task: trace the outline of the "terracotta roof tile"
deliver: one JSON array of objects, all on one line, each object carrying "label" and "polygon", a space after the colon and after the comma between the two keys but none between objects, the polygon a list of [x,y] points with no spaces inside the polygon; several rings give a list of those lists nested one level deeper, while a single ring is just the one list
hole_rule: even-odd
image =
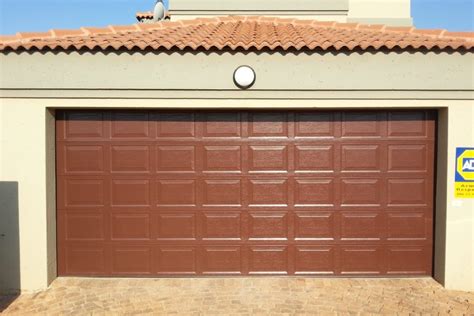
[{"label": "terracotta roof tile", "polygon": [[14,36],[0,36],[0,51],[33,50],[107,50],[144,50],[148,49],[181,50],[187,49],[198,50],[219,50],[228,49],[261,50],[265,49],[276,50],[299,50],[303,49],[316,50],[392,50],[397,49],[426,50],[445,49],[474,51],[474,33],[450,32],[443,30],[419,30],[409,27],[392,27],[381,25],[367,25],[355,23],[347,23],[325,22],[312,20],[282,19],[273,17],[243,16],[216,17],[172,22],[166,21],[155,23],[120,26],[110,26],[106,28],[90,28],[86,27],[76,30],[53,30],[43,33],[19,33]]}]

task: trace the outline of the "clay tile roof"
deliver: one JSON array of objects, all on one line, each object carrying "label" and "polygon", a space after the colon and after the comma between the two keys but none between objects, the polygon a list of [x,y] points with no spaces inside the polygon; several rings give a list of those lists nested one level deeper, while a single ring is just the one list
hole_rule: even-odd
[{"label": "clay tile roof", "polygon": [[29,51],[62,50],[67,51],[84,50],[95,50],[138,51],[150,49],[155,50],[239,50],[322,50],[326,51],[381,50],[445,50],[474,52],[474,33],[450,32],[443,30],[419,30],[409,27],[391,27],[380,25],[365,25],[354,23],[323,22],[312,20],[284,19],[272,17],[260,17],[230,16],[215,18],[203,18],[173,22],[165,21],[154,23],[142,23],[126,26],[110,26],[106,28],[83,28],[76,30],[54,30],[44,33],[19,33],[14,36],[0,36],[0,51]]}]

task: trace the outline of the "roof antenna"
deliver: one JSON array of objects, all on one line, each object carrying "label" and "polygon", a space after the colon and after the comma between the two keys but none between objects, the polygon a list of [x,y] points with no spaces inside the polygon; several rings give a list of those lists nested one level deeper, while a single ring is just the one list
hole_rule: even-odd
[{"label": "roof antenna", "polygon": [[162,0],[157,0],[153,11],[153,22],[157,22],[164,19],[166,14],[166,10]]}]

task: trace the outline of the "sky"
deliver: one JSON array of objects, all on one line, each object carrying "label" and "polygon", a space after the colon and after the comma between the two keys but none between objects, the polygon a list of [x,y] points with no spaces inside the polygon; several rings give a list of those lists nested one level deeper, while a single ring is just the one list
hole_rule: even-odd
[{"label": "sky", "polygon": [[[13,34],[17,32],[38,31],[46,31],[53,28],[65,29],[78,28],[82,26],[98,26],[131,24],[136,22],[134,13],[142,11],[150,11],[154,4],[154,0],[0,0],[0,34]],[[417,28],[446,29],[453,31],[474,31],[474,0],[412,0],[412,17]]]}]

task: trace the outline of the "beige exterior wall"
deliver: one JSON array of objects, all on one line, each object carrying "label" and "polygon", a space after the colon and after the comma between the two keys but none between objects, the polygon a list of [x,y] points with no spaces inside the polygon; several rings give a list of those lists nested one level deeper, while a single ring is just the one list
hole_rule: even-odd
[{"label": "beige exterior wall", "polygon": [[[435,277],[449,289],[474,290],[474,200],[459,200],[454,198],[454,163],[456,146],[474,146],[474,105],[473,54],[341,54],[310,55],[252,54],[108,54],[55,54],[16,54],[0,55],[0,181],[18,182],[19,254],[20,288],[25,291],[43,290],[56,276],[54,142],[54,120],[52,114],[56,108],[269,108],[281,109],[288,108],[338,109],[355,108],[435,108],[440,110],[438,159],[437,163]],[[240,91],[233,85],[231,75],[236,66],[248,63],[257,71],[257,83],[249,91]],[[13,276],[0,269],[0,287],[7,287]],[[15,250],[13,245],[1,240],[3,249]]]},{"label": "beige exterior wall", "polygon": [[173,20],[189,19],[197,17],[223,15],[259,15],[316,19],[324,21],[353,22],[359,22],[369,24],[384,24],[396,26],[410,26],[413,24],[410,7],[411,0],[295,0],[291,1],[283,0],[228,0],[224,1],[216,0],[205,0],[201,1],[187,0],[174,0],[170,2],[170,12]]}]

